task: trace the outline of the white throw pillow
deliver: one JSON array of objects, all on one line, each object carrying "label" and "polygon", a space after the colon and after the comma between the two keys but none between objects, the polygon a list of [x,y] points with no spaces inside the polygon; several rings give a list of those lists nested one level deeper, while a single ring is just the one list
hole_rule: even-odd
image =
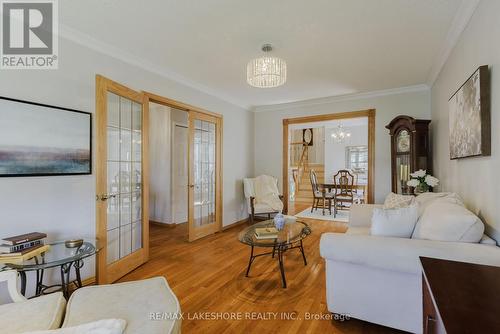
[{"label": "white throw pillow", "polygon": [[387,196],[384,203],[384,209],[393,209],[406,207],[413,203],[415,197],[410,195],[400,195],[392,192],[387,195]]},{"label": "white throw pillow", "polygon": [[417,239],[423,239],[440,241],[467,242],[475,243],[479,242],[483,235],[484,231],[484,225],[478,217],[464,207],[458,204],[450,202],[438,200],[428,205],[416,225],[413,233],[412,238]]},{"label": "white throw pillow", "polygon": [[373,213],[371,223],[371,235],[391,237],[409,238],[411,237],[418,218],[418,204],[413,204],[404,208],[392,209],[387,209],[377,208],[373,209]]},{"label": "white throw pillow", "polygon": [[51,330],[47,330],[28,332],[23,334],[122,334],[125,329],[126,325],[126,321],[121,319],[104,319],[100,320],[75,326]]}]

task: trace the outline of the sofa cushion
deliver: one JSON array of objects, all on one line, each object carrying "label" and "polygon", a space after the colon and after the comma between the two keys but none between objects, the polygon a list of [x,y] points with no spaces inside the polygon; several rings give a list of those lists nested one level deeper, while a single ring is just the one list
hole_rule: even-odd
[{"label": "sofa cushion", "polygon": [[52,330],[27,332],[23,334],[122,334],[126,326],[125,320],[121,319],[105,319],[72,327],[62,328]]},{"label": "sofa cushion", "polygon": [[21,333],[32,331],[55,329],[60,326],[64,313],[66,302],[61,292],[36,297],[25,301],[0,305],[0,332],[12,334]]},{"label": "sofa cushion", "polygon": [[462,200],[458,194],[449,192],[442,192],[438,193],[430,192],[426,192],[418,195],[415,200],[419,205],[419,218],[425,210],[429,205],[439,201],[440,202],[445,202],[455,204],[462,206],[465,206]]},{"label": "sofa cushion", "polygon": [[484,225],[478,217],[464,207],[455,203],[444,201],[435,201],[427,207],[418,221],[415,227],[412,238],[417,239],[424,239],[440,241],[452,241],[471,242],[476,243],[480,241],[484,231]]},{"label": "sofa cushion", "polygon": [[382,205],[372,204],[353,204],[349,211],[349,228],[354,227],[369,227],[371,224],[371,219],[373,212],[374,208],[382,208]]},{"label": "sofa cushion", "polygon": [[495,246],[497,245],[496,241],[488,236],[489,235],[484,234],[479,242],[479,243],[487,245],[491,245]]},{"label": "sofa cushion", "polygon": [[401,238],[391,238],[375,236],[351,235],[340,233],[325,233],[321,235],[320,246],[320,254],[324,259],[344,262],[407,273],[421,275],[421,266],[419,258],[421,256],[474,263],[496,266],[500,266],[500,247],[475,243],[453,242],[439,242],[435,241]]},{"label": "sofa cushion", "polygon": [[107,285],[85,287],[77,290],[72,294],[68,302],[67,311],[63,327],[74,326],[98,320],[112,318],[123,319],[128,323],[124,333],[128,334],[143,333],[153,334],[158,333],[180,333],[180,306],[176,297],[168,285],[164,277],[156,277],[150,279]]},{"label": "sofa cushion", "polygon": [[418,218],[418,204],[412,204],[412,205],[405,207],[393,209],[386,209],[376,208],[373,210],[373,214],[371,222],[371,235],[392,237],[409,238],[411,237]]},{"label": "sofa cushion", "polygon": [[396,194],[392,192],[387,195],[387,196],[384,203],[384,209],[394,209],[401,208],[409,206],[413,202],[415,198],[414,196]]}]

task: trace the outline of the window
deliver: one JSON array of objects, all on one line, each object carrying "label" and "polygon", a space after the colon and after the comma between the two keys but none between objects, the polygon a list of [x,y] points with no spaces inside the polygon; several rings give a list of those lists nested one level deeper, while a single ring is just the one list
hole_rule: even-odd
[{"label": "window", "polygon": [[357,184],[367,184],[368,170],[368,146],[347,146],[346,149],[346,165],[345,167],[353,172],[353,174],[357,176]]}]

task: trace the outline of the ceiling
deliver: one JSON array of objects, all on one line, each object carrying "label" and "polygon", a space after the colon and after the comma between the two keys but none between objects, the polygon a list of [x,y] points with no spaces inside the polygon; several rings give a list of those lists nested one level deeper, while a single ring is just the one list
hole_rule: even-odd
[{"label": "ceiling", "polygon": [[[99,44],[103,52],[113,53],[118,58],[125,58],[164,75],[244,107],[282,103],[321,97],[342,95],[416,85],[426,83],[431,70],[438,59],[462,0],[250,0],[182,0],[85,0],[85,1],[59,1],[59,14],[62,30],[71,31],[65,35]],[[261,55],[260,46],[270,42],[274,47],[274,54],[286,60],[288,67],[288,79],[285,85],[271,89],[253,88],[246,83],[246,65],[249,60]]]}]

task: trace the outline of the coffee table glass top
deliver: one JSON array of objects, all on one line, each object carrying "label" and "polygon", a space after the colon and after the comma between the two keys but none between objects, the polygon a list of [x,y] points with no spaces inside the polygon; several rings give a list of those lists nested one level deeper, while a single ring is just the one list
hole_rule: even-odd
[{"label": "coffee table glass top", "polygon": [[273,220],[265,220],[267,221],[260,222],[246,228],[239,233],[239,241],[250,246],[267,247],[274,247],[277,245],[282,245],[291,244],[299,241],[311,234],[311,229],[307,224],[301,221],[287,221],[283,229],[278,232],[278,237],[271,239],[257,239],[255,236],[255,229],[265,227],[275,227]]},{"label": "coffee table glass top", "polygon": [[94,239],[84,239],[83,244],[79,247],[70,248],[65,246],[65,241],[58,241],[47,243],[49,247],[46,251],[32,258],[24,260],[13,260],[11,264],[8,259],[3,259],[0,264],[1,270],[13,269],[25,271],[44,269],[59,266],[63,264],[78,261],[96,254],[99,249],[98,242]]}]

